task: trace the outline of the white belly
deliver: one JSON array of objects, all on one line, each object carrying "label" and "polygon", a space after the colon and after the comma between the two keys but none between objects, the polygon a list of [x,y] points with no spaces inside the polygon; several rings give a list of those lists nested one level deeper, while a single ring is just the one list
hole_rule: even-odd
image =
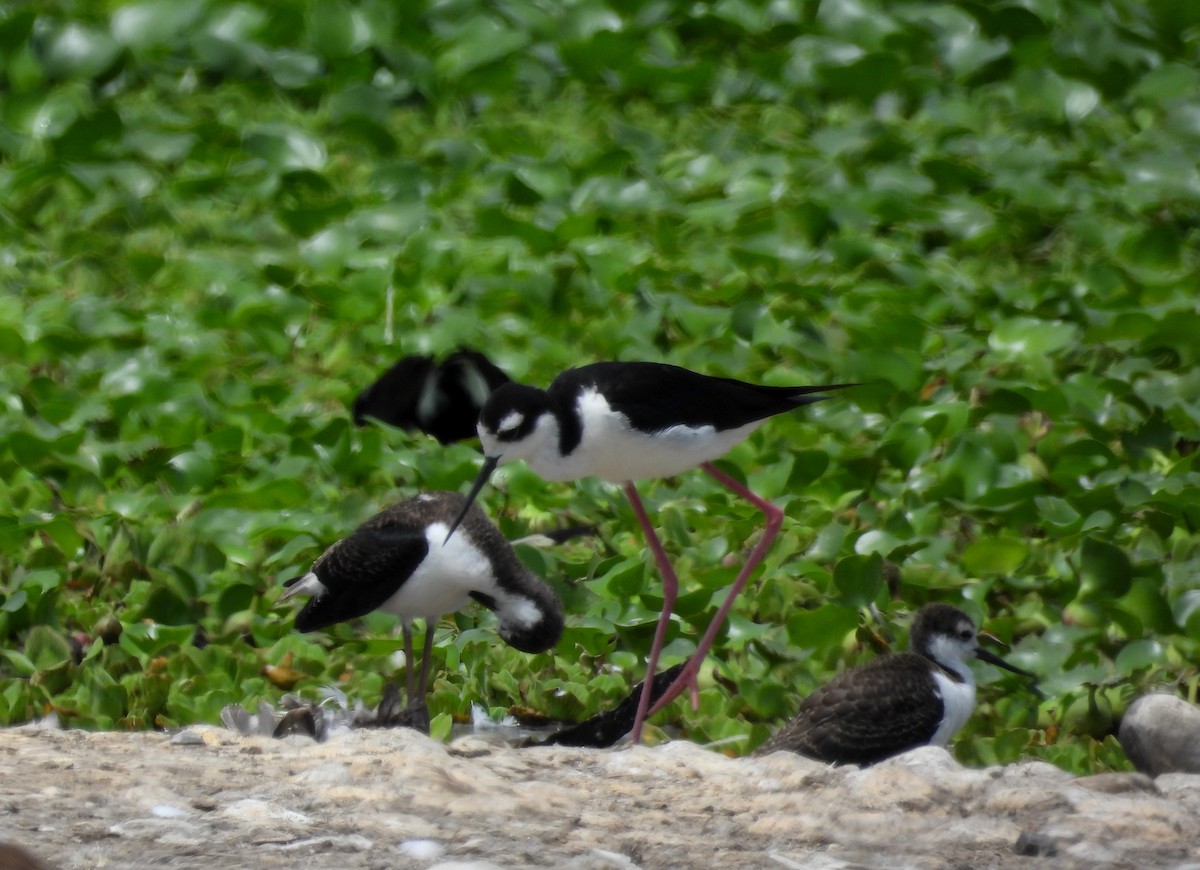
[{"label": "white belly", "polygon": [[696,427],[679,425],[649,435],[632,427],[624,415],[611,409],[603,397],[593,390],[581,395],[577,406],[582,417],[583,437],[579,445],[567,456],[561,456],[557,450],[542,450],[527,458],[531,469],[544,479],[562,481],[592,476],[615,482],[672,476],[722,456],[747,437],[765,421],[757,421],[735,429],[720,431],[711,426]]}]

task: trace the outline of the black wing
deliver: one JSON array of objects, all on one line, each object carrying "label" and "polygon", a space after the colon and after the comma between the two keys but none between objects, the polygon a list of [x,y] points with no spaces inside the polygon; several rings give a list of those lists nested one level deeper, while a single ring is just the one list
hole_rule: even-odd
[{"label": "black wing", "polygon": [[411,430],[419,428],[420,424],[417,414],[419,400],[427,379],[436,375],[436,364],[430,356],[415,355],[402,358],[356,397],[353,407],[354,423],[359,426],[366,425],[367,418],[374,418],[400,429]]},{"label": "black wing", "polygon": [[871,764],[912,748],[927,744],[936,732],[943,713],[943,703],[934,693],[929,661],[910,653],[897,653],[842,673],[804,699],[795,717],[754,753],[760,755],[785,749],[828,763]]},{"label": "black wing", "polygon": [[311,598],[295,618],[295,628],[302,632],[308,632],[364,615],[378,608],[399,589],[428,553],[428,543],[423,529],[372,527],[368,523],[331,547],[313,564],[313,570],[326,591]]},{"label": "black wing", "polygon": [[455,352],[442,363],[437,372],[436,397],[433,415],[420,421],[423,429],[443,444],[464,440],[476,437],[476,425],[481,409],[487,398],[499,385],[509,382],[507,375],[477,351],[464,349]]},{"label": "black wing", "polygon": [[464,380],[470,373],[481,379],[487,390],[482,395],[464,381],[464,388],[474,396],[477,405],[482,405],[487,395],[501,385],[510,381],[508,375],[493,363],[482,353],[468,348],[463,348],[449,355],[442,365],[443,369],[459,373]]},{"label": "black wing", "polygon": [[593,386],[603,393],[612,407],[626,416],[634,427],[651,433],[676,424],[698,426],[711,425],[720,430],[735,428],[821,400],[826,397],[815,394],[854,385],[849,384],[785,387],[763,386],[726,378],[703,375],[681,367],[649,362],[620,363],[604,362],[565,371],[555,379],[547,391],[555,402],[572,401],[580,389]]},{"label": "black wing", "polygon": [[363,426],[369,417],[405,430],[420,430],[446,444],[475,437],[479,412],[488,395],[498,386],[509,381],[507,375],[478,351],[466,348],[456,351],[439,364],[432,357],[417,355],[402,358],[356,398],[353,410],[356,425]]}]

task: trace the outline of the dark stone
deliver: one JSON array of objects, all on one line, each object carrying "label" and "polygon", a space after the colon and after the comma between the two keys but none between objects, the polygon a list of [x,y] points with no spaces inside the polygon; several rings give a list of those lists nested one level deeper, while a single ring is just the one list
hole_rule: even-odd
[{"label": "dark stone", "polygon": [[1021,832],[1014,847],[1014,852],[1019,855],[1030,857],[1052,857],[1056,855],[1058,850],[1057,842],[1054,838],[1038,832],[1026,831]]}]

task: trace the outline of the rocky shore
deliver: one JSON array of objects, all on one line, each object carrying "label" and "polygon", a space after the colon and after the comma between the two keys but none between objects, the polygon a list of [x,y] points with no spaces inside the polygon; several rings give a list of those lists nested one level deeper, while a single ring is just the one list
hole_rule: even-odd
[{"label": "rocky shore", "polygon": [[277,740],[197,726],[173,735],[158,733],[91,733],[25,727],[5,730],[0,745],[0,841],[18,842],[54,868],[422,868],[776,868],[1057,868],[1061,867],[1200,868],[1200,774],[1110,774],[1078,778],[1040,761],[980,770],[963,768],[943,749],[921,748],[868,769],[832,768],[789,754],[732,759],[686,742],[608,750],[553,748],[518,749],[474,735],[444,746],[408,729],[341,731],[322,744],[300,736]]}]

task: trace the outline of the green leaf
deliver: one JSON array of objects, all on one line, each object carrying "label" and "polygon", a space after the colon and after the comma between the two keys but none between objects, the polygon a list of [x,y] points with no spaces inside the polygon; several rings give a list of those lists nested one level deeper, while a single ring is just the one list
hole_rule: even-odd
[{"label": "green leaf", "polygon": [[1146,99],[1159,103],[1164,103],[1193,95],[1200,89],[1200,74],[1192,67],[1170,62],[1146,73],[1130,91],[1130,97]]},{"label": "green leaf", "polygon": [[883,588],[884,583],[883,570],[883,559],[877,552],[867,555],[854,555],[843,558],[836,565],[834,571],[834,582],[841,595],[842,601],[849,607],[862,607],[874,602]]},{"label": "green leaf", "polygon": [[1118,249],[1122,262],[1143,280],[1158,282],[1173,279],[1184,265],[1184,243],[1179,233],[1174,227],[1160,223],[1154,223],[1130,233]]},{"label": "green leaf", "polygon": [[1193,589],[1185,592],[1172,602],[1172,612],[1176,624],[1194,637],[1200,630],[1200,590]]},{"label": "green leaf", "polygon": [[65,25],[49,39],[42,61],[52,76],[92,79],[107,71],[117,58],[120,49],[118,43],[106,33],[75,22]]},{"label": "green leaf", "polygon": [[325,164],[327,156],[325,147],[319,139],[298,127],[276,125],[258,125],[245,135],[244,144],[246,151],[259,157],[274,171],[303,170],[319,171]]},{"label": "green leaf", "polygon": [[894,55],[880,52],[864,54],[848,63],[833,63],[819,64],[817,68],[821,81],[833,96],[863,100],[873,99],[890,87],[901,75],[900,64]]},{"label": "green leaf", "polygon": [[1017,355],[1044,355],[1051,354],[1073,344],[1078,341],[1078,328],[1072,324],[1061,321],[1046,321],[1025,317],[1006,319],[996,324],[988,339],[989,346],[996,350]]},{"label": "green leaf", "polygon": [[1066,500],[1053,496],[1039,496],[1034,499],[1039,513],[1045,523],[1050,526],[1062,530],[1073,529],[1081,524],[1081,516]]},{"label": "green leaf", "polygon": [[1117,655],[1114,664],[1119,673],[1126,675],[1138,670],[1155,666],[1164,662],[1166,657],[1166,652],[1162,644],[1156,640],[1142,639],[1125,645]]},{"label": "green leaf", "polygon": [[45,670],[72,659],[73,653],[70,643],[62,633],[48,626],[36,625],[31,628],[25,642],[24,655],[38,671]]},{"label": "green leaf", "polygon": [[1081,592],[1088,596],[1112,599],[1124,595],[1129,589],[1132,577],[1132,566],[1129,558],[1123,549],[1113,544],[1090,537],[1083,541],[1080,551]]},{"label": "green leaf", "polygon": [[4,649],[0,649],[0,658],[6,661],[11,668],[20,676],[29,677],[33,675],[37,669],[36,665],[24,654],[15,650]]},{"label": "green leaf", "polygon": [[13,53],[25,44],[33,29],[37,16],[34,8],[26,7],[10,8],[0,20],[0,47],[6,54]]},{"label": "green leaf", "polygon": [[789,641],[795,648],[821,650],[839,647],[847,636],[858,628],[859,618],[856,608],[832,604],[828,604],[813,610],[795,610],[788,616],[787,629]]},{"label": "green leaf", "polygon": [[1028,555],[1028,548],[1023,542],[1011,539],[991,538],[979,538],[972,542],[962,553],[961,562],[965,570],[973,576],[1002,575],[1010,575],[1024,562]]},{"label": "green leaf", "polygon": [[438,75],[450,82],[455,82],[473,70],[483,67],[525,47],[529,38],[526,33],[505,27],[494,19],[480,14],[472,18],[455,33],[451,41],[438,55],[434,67]]},{"label": "green leaf", "polygon": [[327,57],[336,58],[353,56],[365,48],[370,37],[368,25],[359,12],[342,0],[331,0],[309,6],[309,42],[313,49]]},{"label": "green leaf", "polygon": [[0,605],[0,611],[11,613],[18,611],[25,606],[27,599],[27,592],[23,589],[18,589],[11,594],[6,596],[2,605]]},{"label": "green leaf", "polygon": [[169,45],[199,20],[204,4],[197,0],[146,0],[141,2],[124,5],[114,11],[112,18],[112,34],[118,42],[138,51],[143,51],[151,47]]}]

